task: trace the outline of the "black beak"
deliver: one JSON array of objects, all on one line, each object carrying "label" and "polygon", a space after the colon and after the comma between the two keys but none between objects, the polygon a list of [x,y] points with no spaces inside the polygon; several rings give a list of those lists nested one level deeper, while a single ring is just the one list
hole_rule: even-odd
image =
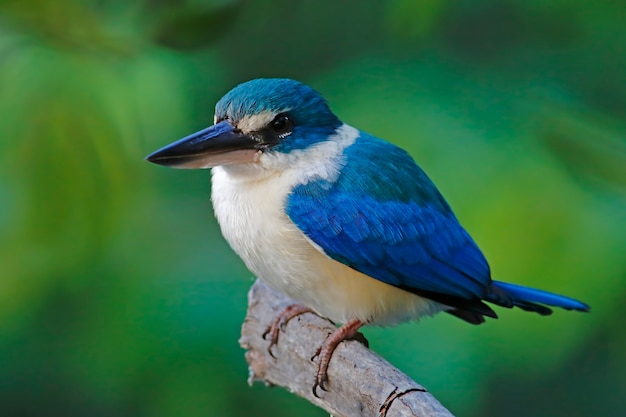
[{"label": "black beak", "polygon": [[214,125],[179,140],[156,151],[146,157],[146,161],[175,168],[182,168],[197,169],[239,163],[253,162],[259,152],[257,148],[260,143],[249,136],[234,128],[227,119]]}]

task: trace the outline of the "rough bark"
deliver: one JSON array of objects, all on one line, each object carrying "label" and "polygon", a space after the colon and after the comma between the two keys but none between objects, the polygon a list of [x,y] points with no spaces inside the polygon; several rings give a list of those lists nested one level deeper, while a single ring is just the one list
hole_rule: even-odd
[{"label": "rough bark", "polygon": [[400,416],[441,417],[452,417],[451,413],[436,400],[429,392],[358,341],[346,341],[341,343],[332,357],[328,373],[328,391],[320,391],[320,398],[315,397],[312,392],[317,365],[311,358],[323,341],[335,328],[331,322],[308,312],[289,321],[279,336],[278,344],[272,348],[273,357],[268,350],[269,342],[263,338],[264,332],[280,311],[293,302],[281,294],[271,289],[261,281],[257,280],[250,290],[248,310],[242,329],[241,345],[246,351],[246,359],[249,365],[250,375],[249,383],[259,380],[269,385],[278,385],[306,399],[337,417],[372,416],[396,417]]}]

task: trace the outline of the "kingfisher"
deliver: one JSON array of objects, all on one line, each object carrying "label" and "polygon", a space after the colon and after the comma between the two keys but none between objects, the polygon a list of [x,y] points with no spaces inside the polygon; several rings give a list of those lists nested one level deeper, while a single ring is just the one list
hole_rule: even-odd
[{"label": "kingfisher", "polygon": [[496,312],[486,303],[549,315],[552,307],[589,312],[589,305],[571,298],[537,289],[493,280],[487,260],[431,180],[406,151],[395,145],[344,123],[332,112],[324,98],[311,87],[291,79],[272,78],[251,80],[237,86],[220,99],[215,107],[214,124],[158,150],[145,158],[150,162],[175,168],[212,169],[211,199],[223,236],[252,273],[296,302],[279,314],[266,333],[271,347],[277,343],[279,331],[287,321],[304,312],[314,312],[340,325],[322,344],[316,353],[318,365],[312,392],[317,396],[317,389],[327,390],[329,365],[333,352],[341,341],[359,336],[358,330],[365,325],[388,326],[445,312],[472,324],[482,324],[486,317],[497,318]]}]

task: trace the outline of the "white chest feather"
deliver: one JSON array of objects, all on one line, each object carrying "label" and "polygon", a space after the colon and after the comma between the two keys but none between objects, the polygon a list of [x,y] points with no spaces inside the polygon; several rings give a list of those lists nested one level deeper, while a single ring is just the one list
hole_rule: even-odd
[{"label": "white chest feather", "polygon": [[255,165],[213,168],[212,185],[212,197],[215,213],[225,238],[253,273],[275,288],[333,321],[342,323],[354,318],[377,324],[393,324],[440,311],[442,306],[364,275],[328,257],[301,232],[285,213],[285,203],[292,188],[296,185],[320,178],[332,181],[336,178],[343,163],[341,157],[343,149],[353,143],[359,135],[357,130],[344,124],[338,131],[336,140],[304,151],[295,151],[288,155],[276,156],[263,155]]}]

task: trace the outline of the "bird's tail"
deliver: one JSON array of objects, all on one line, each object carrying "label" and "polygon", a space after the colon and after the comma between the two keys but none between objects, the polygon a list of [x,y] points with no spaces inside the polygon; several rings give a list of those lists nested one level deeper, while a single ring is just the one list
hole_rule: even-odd
[{"label": "bird's tail", "polygon": [[488,295],[487,300],[499,305],[507,307],[511,307],[516,306],[527,311],[533,311],[543,315],[548,315],[552,313],[552,310],[545,306],[558,307],[568,310],[589,311],[591,307],[577,300],[564,296],[536,289],[508,283],[492,281],[492,292]]}]

